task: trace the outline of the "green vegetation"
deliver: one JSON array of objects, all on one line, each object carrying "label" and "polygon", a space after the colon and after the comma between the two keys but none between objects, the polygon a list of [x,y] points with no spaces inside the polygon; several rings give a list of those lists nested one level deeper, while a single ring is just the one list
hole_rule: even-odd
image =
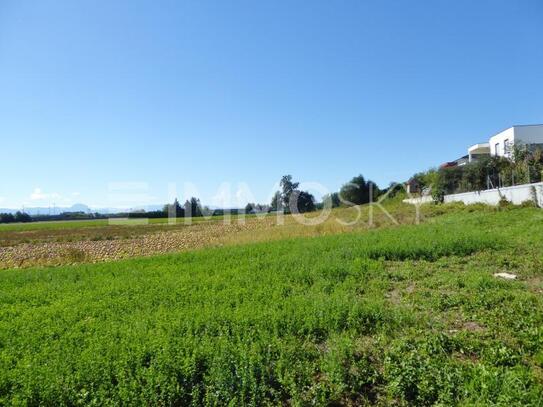
[{"label": "green vegetation", "polygon": [[369,203],[371,199],[375,200],[381,192],[375,183],[371,181],[366,181],[362,175],[355,177],[348,183],[343,186],[340,192],[333,193],[324,197],[323,202],[317,204],[314,196],[307,191],[299,190],[299,182],[294,182],[292,175],[283,175],[280,181],[281,191],[276,191],[270,205],[248,203],[244,209],[237,208],[223,209],[211,209],[203,205],[198,198],[192,197],[186,200],[183,207],[176,197],[173,203],[164,205],[162,210],[122,212],[108,214],[100,213],[87,213],[82,211],[72,212],[64,212],[54,215],[31,215],[18,211],[15,215],[10,213],[0,213],[0,231],[30,230],[44,228],[48,226],[26,227],[22,223],[53,223],[52,228],[77,228],[85,226],[105,225],[112,219],[125,218],[150,220],[160,223],[169,218],[188,218],[192,219],[229,216],[237,216],[246,214],[265,213],[272,211],[282,211],[286,213],[303,213],[312,212],[323,207],[324,203],[330,200],[332,207],[338,207],[340,203],[340,194],[344,203],[349,206]]},{"label": "green vegetation", "polygon": [[[225,215],[227,211],[223,209],[216,209],[212,210],[207,207],[202,206],[199,199],[193,197],[186,201],[183,208],[176,198],[172,204],[165,205],[162,210],[153,210],[151,211],[139,210],[128,212],[105,213],[77,211],[70,211],[52,215],[42,214],[31,215],[19,211],[14,214],[8,213],[0,213],[0,228],[5,224],[14,224],[34,222],[55,222],[57,223],[67,221],[74,222],[97,221],[107,222],[110,219],[126,218],[137,219],[165,219],[169,217],[186,218],[193,218],[219,216]],[[238,209],[228,209],[229,215],[238,215],[242,211]]]},{"label": "green vegetation", "polygon": [[0,224],[5,223],[22,223],[31,222],[32,218],[28,214],[18,211],[14,214],[8,213],[0,213]]},{"label": "green vegetation", "polygon": [[272,198],[270,206],[270,210],[277,211],[284,211],[287,213],[302,213],[314,211],[316,208],[314,196],[307,191],[302,191],[298,189],[299,185],[299,182],[294,182],[291,175],[285,175],[281,178],[280,183],[281,191],[277,191]]},{"label": "green vegetation", "polygon": [[498,156],[487,156],[461,166],[447,166],[415,174],[411,179],[420,189],[431,188],[434,199],[439,202],[443,201],[444,195],[458,193],[483,190],[539,182],[543,181],[543,153],[541,149],[518,145],[508,146],[511,159]]},{"label": "green vegetation", "polygon": [[[110,225],[120,226],[121,225],[132,226],[136,225],[140,226],[138,223],[130,222],[115,218],[110,219],[99,219],[85,220],[63,221],[49,221],[22,223],[0,224],[0,233],[10,231],[22,231],[43,230],[47,229],[54,230],[77,229],[91,227],[104,227]],[[215,215],[213,216],[194,218],[189,219],[191,223],[198,223],[210,221],[222,221],[225,215]],[[148,219],[148,224],[167,224],[170,220],[166,217],[160,218],[152,218]],[[176,218],[176,224],[184,224],[185,218]],[[242,215],[230,215],[235,219]],[[136,219],[130,219],[130,221],[139,221]],[[248,218],[252,215],[243,215]]]},{"label": "green vegetation", "polygon": [[[390,227],[396,225],[378,207],[371,210],[369,206],[335,208],[326,220],[309,226],[300,224],[295,217],[278,213],[259,213],[254,215],[225,217],[219,216],[208,218],[178,219],[175,225],[168,224],[166,219],[151,219],[145,224],[140,224],[142,220],[109,224],[102,221],[18,224],[0,227],[0,269],[63,265],[83,262],[87,263],[192,250],[199,248],[267,241],[296,237],[328,235],[372,228]],[[401,195],[386,201],[386,208],[393,213],[397,222],[401,224],[413,224],[415,220],[415,209],[410,205],[406,205],[401,202]],[[450,210],[457,210],[456,206],[432,206],[421,207],[421,216],[426,219]],[[308,219],[320,216],[320,212],[312,212],[302,215]]]},{"label": "green vegetation", "polygon": [[[0,272],[0,404],[63,405],[217,405],[304,404],[457,405],[541,405],[543,401],[543,213],[536,209],[493,209],[457,206],[435,206],[434,213],[445,212],[421,225],[199,250],[187,253],[105,263]],[[518,281],[498,280],[492,274],[505,271],[519,275]]]},{"label": "green vegetation", "polygon": [[369,180],[366,181],[362,174],[351,179],[351,181],[342,186],[339,192],[338,197],[342,199],[346,203],[353,205],[365,204],[373,201],[377,201],[380,191],[377,185],[373,181]]},{"label": "green vegetation", "polygon": [[92,220],[62,221],[47,221],[24,223],[8,223],[0,224],[0,232],[11,231],[27,231],[31,230],[54,229],[66,229],[87,227],[100,226],[107,226],[110,220],[106,219],[94,219]]}]

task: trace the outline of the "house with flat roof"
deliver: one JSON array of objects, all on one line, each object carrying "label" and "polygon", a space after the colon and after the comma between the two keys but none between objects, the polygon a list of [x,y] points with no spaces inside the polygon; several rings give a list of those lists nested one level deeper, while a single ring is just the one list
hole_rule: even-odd
[{"label": "house with flat roof", "polygon": [[513,150],[513,146],[522,146],[530,150],[534,150],[538,148],[543,150],[543,124],[535,124],[533,125],[516,125],[506,129],[490,137],[489,141],[475,144],[469,147],[467,151],[467,155],[456,160],[442,164],[442,168],[458,166],[464,165],[470,162],[474,162],[481,158],[491,156],[499,156],[508,158],[512,158]]},{"label": "house with flat roof", "polygon": [[530,150],[534,150],[538,148],[543,149],[543,124],[537,125],[519,125],[511,127],[500,132],[491,137],[489,141],[490,156],[501,156],[511,158],[513,151],[513,145],[522,146]]}]

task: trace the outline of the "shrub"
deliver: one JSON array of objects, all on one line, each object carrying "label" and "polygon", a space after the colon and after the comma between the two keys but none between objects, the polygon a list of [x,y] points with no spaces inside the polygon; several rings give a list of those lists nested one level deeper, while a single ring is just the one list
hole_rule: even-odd
[{"label": "shrub", "polygon": [[462,166],[446,167],[436,170],[432,169],[424,173],[415,174],[413,178],[422,185],[432,188],[434,200],[441,203],[444,195],[449,194],[482,190],[536,182],[540,182],[543,178],[543,152],[539,149],[532,150],[528,147],[516,145],[513,149],[513,159],[495,156],[483,158]]},{"label": "shrub", "polygon": [[527,201],[523,201],[519,206],[523,208],[536,208],[538,207],[536,203],[532,200],[525,200]]},{"label": "shrub", "polygon": [[514,205],[503,195],[502,194],[498,203],[498,207],[503,209],[508,208],[512,208],[510,207]]}]

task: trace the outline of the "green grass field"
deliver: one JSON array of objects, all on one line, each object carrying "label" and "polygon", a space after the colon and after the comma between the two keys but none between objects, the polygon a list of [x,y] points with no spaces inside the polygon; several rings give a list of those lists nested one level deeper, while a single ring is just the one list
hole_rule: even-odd
[{"label": "green grass field", "polygon": [[[0,271],[0,405],[260,405],[264,404],[323,405],[543,405],[543,211],[525,208],[500,211],[454,209],[429,219],[425,224],[311,237],[302,237],[95,264]],[[513,281],[496,278],[492,274],[505,271],[519,276]]]},{"label": "green grass field", "polygon": [[[75,220],[63,221],[47,221],[24,223],[10,223],[0,224],[0,232],[19,232],[28,231],[51,230],[60,230],[95,227],[104,227],[110,225],[117,225],[134,226],[143,219],[132,219],[128,220],[115,218],[110,219]],[[224,215],[218,216],[189,218],[191,223],[197,223],[219,221],[224,220]],[[167,218],[153,218],[145,220],[150,225],[155,225],[167,224],[170,220]],[[184,224],[186,218],[176,218],[175,222],[178,224]],[[247,218],[251,218],[256,215],[243,215]],[[236,219],[239,215],[231,215],[232,219]]]}]

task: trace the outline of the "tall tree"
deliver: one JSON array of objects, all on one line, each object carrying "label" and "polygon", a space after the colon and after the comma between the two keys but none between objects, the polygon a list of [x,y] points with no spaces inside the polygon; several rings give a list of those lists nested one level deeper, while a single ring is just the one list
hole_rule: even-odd
[{"label": "tall tree", "polygon": [[379,190],[376,184],[371,180],[366,181],[362,174],[355,177],[348,183],[342,186],[340,193],[342,199],[356,205],[369,203],[371,197],[371,200],[375,200],[379,194]]},{"label": "tall tree", "polygon": [[296,204],[296,208],[299,213],[309,212],[315,210],[315,199],[313,195],[306,191],[294,190],[291,196],[292,202]]},{"label": "tall tree", "polygon": [[32,220],[31,216],[25,212],[17,211],[14,218],[15,218],[15,222],[31,222]]},{"label": "tall tree", "polygon": [[299,183],[292,181],[292,175],[286,175],[281,178],[280,185],[282,190],[281,193],[281,198],[283,207],[288,208],[289,206],[291,196],[293,192],[297,190]]},{"label": "tall tree", "polygon": [[315,200],[313,195],[306,191],[300,191],[298,188],[300,183],[292,181],[292,175],[286,175],[281,178],[280,183],[281,191],[276,192],[272,199],[271,206],[271,210],[284,210],[288,212],[296,211],[299,212],[306,212],[315,210]]},{"label": "tall tree", "polygon": [[174,204],[168,204],[164,206],[163,211],[166,215],[175,214],[176,217],[184,217],[184,212],[185,212],[184,208],[180,206],[178,199],[176,198],[173,203]]},{"label": "tall tree", "polygon": [[185,212],[185,216],[190,217],[201,217],[202,215],[202,207],[199,199],[194,197],[191,197],[190,199],[185,202],[184,206]]},{"label": "tall tree", "polygon": [[256,211],[255,204],[251,203],[247,203],[246,207],[245,205],[244,213],[248,214],[252,213]]}]

